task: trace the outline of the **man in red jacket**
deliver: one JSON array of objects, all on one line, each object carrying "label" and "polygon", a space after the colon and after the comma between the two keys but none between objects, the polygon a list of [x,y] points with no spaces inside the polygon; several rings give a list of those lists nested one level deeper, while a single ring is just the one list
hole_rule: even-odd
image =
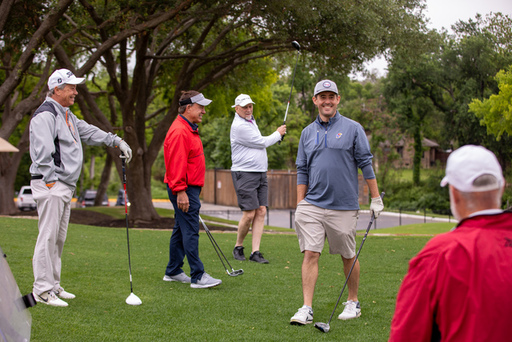
[{"label": "man in red jacket", "polygon": [[391,325],[390,341],[509,341],[512,334],[512,213],[501,211],[501,199],[505,183],[500,165],[492,152],[480,146],[467,145],[458,149],[451,154],[447,162],[446,174],[441,183],[441,187],[449,184],[450,200],[452,213],[459,222],[456,228],[450,232],[436,236],[410,261],[409,270],[404,279],[398,294],[395,313]]},{"label": "man in red jacket", "polygon": [[[170,241],[169,254],[169,262],[165,272],[164,281],[176,281],[184,283],[190,283],[192,288],[207,288],[219,285],[223,282],[205,273],[203,264],[199,257],[198,247],[199,233],[199,212],[201,205],[199,197],[201,190],[204,185],[205,171],[205,161],[202,143],[198,131],[198,123],[202,122],[202,117],[205,113],[205,107],[212,102],[199,92],[190,90],[183,92],[179,100],[178,115],[168,131],[164,143],[164,154],[166,170],[164,181],[167,185],[168,194],[175,211],[175,224]],[[190,268],[190,278],[182,271],[183,261],[186,255]]]}]

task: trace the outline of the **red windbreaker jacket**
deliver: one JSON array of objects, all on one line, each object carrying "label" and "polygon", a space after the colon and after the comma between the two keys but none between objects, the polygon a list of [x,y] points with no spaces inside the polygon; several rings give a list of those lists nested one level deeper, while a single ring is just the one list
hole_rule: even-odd
[{"label": "red windbreaker jacket", "polygon": [[512,213],[505,212],[500,214],[490,215],[479,215],[462,220],[454,231],[436,236],[410,261],[409,270],[404,279],[398,294],[395,313],[391,325],[390,341],[431,341],[432,334],[442,341],[510,341],[512,334]]},{"label": "red windbreaker jacket", "polygon": [[164,143],[164,155],[166,171],[165,173],[164,182],[168,184],[174,194],[187,189],[189,185],[203,187],[205,175],[205,160],[203,147],[197,128],[195,131],[186,120],[179,114],[171,126],[166,136]]}]

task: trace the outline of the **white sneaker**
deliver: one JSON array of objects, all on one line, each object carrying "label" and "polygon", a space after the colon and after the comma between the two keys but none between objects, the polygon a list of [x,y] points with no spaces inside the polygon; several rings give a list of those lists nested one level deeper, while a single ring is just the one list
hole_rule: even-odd
[{"label": "white sneaker", "polygon": [[40,295],[33,293],[36,302],[43,303],[51,306],[64,307],[68,306],[68,303],[60,299],[56,296],[54,292],[50,291],[40,294]]},{"label": "white sneaker", "polygon": [[350,300],[342,304],[346,306],[345,307],[343,311],[338,317],[338,319],[345,320],[356,318],[360,316],[361,314],[361,310],[359,301],[353,302],[355,301]]},{"label": "white sneaker", "polygon": [[191,278],[187,276],[183,271],[182,273],[175,275],[172,276],[164,275],[163,280],[166,281],[172,282],[174,281],[184,283],[191,283]]},{"label": "white sneaker", "polygon": [[191,283],[191,288],[208,288],[216,286],[221,284],[223,280],[212,278],[209,274],[205,273],[204,272],[201,278],[201,279],[196,282],[198,283]]},{"label": "white sneaker", "polygon": [[313,311],[311,307],[304,305],[304,306],[300,308],[296,314],[290,319],[290,324],[295,325],[302,325],[309,324],[313,322]]},{"label": "white sneaker", "polygon": [[68,299],[74,299],[76,296],[73,294],[66,291],[61,287],[59,287],[59,288],[55,293],[59,298]]}]

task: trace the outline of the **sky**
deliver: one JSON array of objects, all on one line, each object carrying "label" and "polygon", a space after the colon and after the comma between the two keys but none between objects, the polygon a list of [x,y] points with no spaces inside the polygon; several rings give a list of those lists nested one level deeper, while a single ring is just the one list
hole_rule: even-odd
[{"label": "sky", "polygon": [[[477,13],[484,15],[493,12],[500,12],[512,16],[512,0],[426,0],[426,5],[425,16],[430,19],[429,28],[439,30],[444,27],[451,33],[451,25],[455,24],[458,20],[467,21],[470,19],[474,19]],[[367,64],[367,70],[378,69],[378,76],[385,76],[387,63],[383,58],[378,58]],[[355,75],[355,79],[361,79],[360,75]]]}]

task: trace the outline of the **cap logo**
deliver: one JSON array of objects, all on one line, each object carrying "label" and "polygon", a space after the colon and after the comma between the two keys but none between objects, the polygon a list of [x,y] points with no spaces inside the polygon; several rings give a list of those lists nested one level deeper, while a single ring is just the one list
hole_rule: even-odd
[{"label": "cap logo", "polygon": [[331,87],[331,83],[329,82],[324,82],[323,85],[324,88],[330,88]]},{"label": "cap logo", "polygon": [[58,78],[57,83],[59,84],[63,82],[64,81],[60,78]]},{"label": "cap logo", "polygon": [[75,75],[70,71],[68,71],[67,74],[68,77],[70,78]]}]

